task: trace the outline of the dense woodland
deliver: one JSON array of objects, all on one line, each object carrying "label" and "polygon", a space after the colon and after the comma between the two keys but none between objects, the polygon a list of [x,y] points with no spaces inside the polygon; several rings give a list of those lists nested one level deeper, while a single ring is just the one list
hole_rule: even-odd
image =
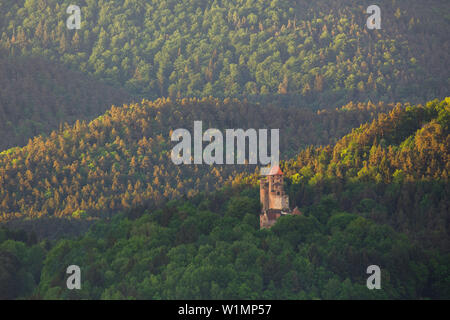
[{"label": "dense woodland", "polygon": [[[36,243],[35,239],[5,231],[0,233],[1,298],[74,299],[387,299],[449,298],[449,254],[440,254],[435,250],[426,249],[386,225],[376,223],[358,214],[340,211],[325,197],[316,205],[310,206],[303,216],[284,217],[270,230],[258,230],[258,191],[254,189],[235,189],[221,191],[208,196],[198,196],[193,200],[172,202],[157,210],[146,212],[132,218],[122,215],[116,216],[110,223],[100,222],[86,235],[77,240],[61,240],[52,246],[47,242]],[[78,264],[82,270],[82,290],[65,290],[66,267],[72,264]],[[366,290],[366,267],[371,264],[378,264],[382,269],[382,290]],[[327,209],[331,215],[325,220],[316,213]]]},{"label": "dense woodland", "polygon": [[422,102],[447,95],[450,77],[448,67],[450,45],[448,33],[450,26],[450,2],[443,0],[414,0],[406,1],[386,0],[376,2],[382,10],[382,30],[368,30],[366,8],[373,2],[351,0],[282,1],[250,0],[246,1],[226,0],[215,1],[197,0],[182,1],[174,0],[141,1],[137,0],[81,0],[76,3],[83,9],[81,30],[67,30],[67,8],[72,2],[68,0],[7,0],[0,3],[0,45],[14,55],[39,55],[114,84],[119,84],[134,94],[140,94],[151,100],[165,96],[182,98],[212,96],[222,98],[243,96],[260,101],[274,101],[295,105],[327,107],[339,107],[351,101],[397,101]]},{"label": "dense woodland", "polygon": [[144,101],[140,104],[126,105],[122,107],[113,107],[103,115],[90,122],[77,121],[73,126],[67,126],[51,133],[48,137],[35,137],[26,147],[9,149],[0,153],[0,210],[2,220],[15,217],[40,217],[45,216],[64,217],[109,217],[114,211],[151,203],[156,203],[185,195],[190,196],[201,191],[212,191],[235,179],[243,172],[252,173],[256,167],[241,165],[219,165],[210,167],[205,165],[177,166],[170,160],[170,153],[175,143],[170,141],[170,133],[177,128],[187,128],[192,131],[194,120],[202,119],[204,130],[211,128],[225,129],[230,128],[280,128],[280,150],[285,158],[296,154],[302,148],[310,144],[324,145],[336,141],[336,137],[342,136],[353,128],[371,119],[381,112],[392,109],[394,105],[350,104],[340,109],[314,112],[310,110],[294,108],[281,108],[274,106],[261,107],[250,103],[227,99],[223,101],[205,98],[200,101],[196,99]]},{"label": "dense woodland", "polygon": [[[423,107],[397,107],[388,114],[381,114],[370,124],[363,125],[336,143],[335,147],[309,148],[301,152],[296,158],[286,162],[285,171],[291,179],[290,193],[298,205],[312,204],[326,193],[337,201],[336,207],[349,211],[360,213],[374,221],[387,224],[421,242],[424,246],[438,248],[444,252],[448,252],[450,243],[449,233],[450,225],[449,207],[450,187],[448,180],[450,168],[450,133],[449,129],[450,113],[450,98],[440,102],[436,100]],[[319,213],[325,221],[329,216],[324,212]]]},{"label": "dense woodland", "polygon": [[[368,1],[344,0],[287,1],[275,0],[148,0],[78,0],[82,13],[82,30],[66,29],[68,0],[1,0],[0,5],[0,261],[0,299],[450,299],[449,176],[450,62],[450,1],[440,0],[381,0],[382,30],[368,30],[366,25]],[[298,206],[302,215],[282,217],[270,230],[259,230],[258,167],[247,165],[174,165],[170,159],[172,131],[181,127],[191,130],[196,120],[203,120],[203,128],[280,129],[281,163],[291,207]],[[77,263],[82,269],[82,290],[66,290],[66,266]],[[382,290],[368,290],[366,268],[373,263],[382,268]]]},{"label": "dense woodland", "polygon": [[121,105],[125,102],[129,102],[130,96],[126,91],[103,84],[97,80],[79,72],[75,72],[61,65],[56,64],[45,59],[34,57],[14,57],[6,55],[4,51],[0,50],[0,147],[1,151],[10,147],[21,146],[25,145],[31,137],[41,134],[47,134],[58,128],[61,123],[67,122],[72,124],[77,120],[92,119],[102,114],[113,105]]},{"label": "dense woodland", "polygon": [[[397,299],[450,298],[449,270],[450,262],[448,227],[448,168],[450,100],[429,102],[426,106],[405,107],[399,105],[387,114],[381,114],[370,124],[364,124],[332,146],[305,149],[295,158],[282,164],[287,178],[286,185],[294,205],[300,206],[303,215],[282,217],[271,230],[259,230],[258,218],[260,207],[255,176],[236,180],[233,185],[211,193],[202,193],[187,199],[174,200],[156,207],[145,206],[124,210],[108,221],[98,221],[88,233],[74,240],[62,239],[56,242],[39,241],[33,233],[0,231],[0,255],[4,287],[17,290],[0,292],[4,298],[30,297],[44,299],[381,299]],[[79,291],[64,290],[66,266],[77,263],[83,270],[83,288]],[[365,267],[377,263],[382,269],[382,290],[367,291]]]}]

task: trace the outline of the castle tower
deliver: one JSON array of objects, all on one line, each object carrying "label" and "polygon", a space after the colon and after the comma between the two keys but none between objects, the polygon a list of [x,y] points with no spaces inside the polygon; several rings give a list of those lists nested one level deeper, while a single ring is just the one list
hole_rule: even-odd
[{"label": "castle tower", "polygon": [[264,212],[269,209],[269,183],[267,178],[266,177],[262,177],[260,183],[260,199],[262,208],[262,212]]},{"label": "castle tower", "polygon": [[289,203],[288,196],[285,194],[284,189],[283,173],[280,168],[277,166],[272,168],[270,172],[268,177],[269,183],[269,209],[282,210],[289,210]]},{"label": "castle tower", "polygon": [[263,228],[271,227],[281,215],[292,213],[289,207],[289,197],[285,194],[283,180],[283,173],[278,165],[271,168],[268,176],[261,177],[260,186],[260,198],[262,210],[260,217],[260,227]]}]

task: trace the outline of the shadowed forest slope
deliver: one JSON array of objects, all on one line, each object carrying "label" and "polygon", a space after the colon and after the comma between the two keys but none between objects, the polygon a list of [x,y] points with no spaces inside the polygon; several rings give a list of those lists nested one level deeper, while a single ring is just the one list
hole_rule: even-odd
[{"label": "shadowed forest slope", "polygon": [[77,120],[92,119],[102,114],[113,105],[119,105],[129,101],[130,95],[123,90],[112,87],[79,72],[74,72],[63,66],[41,58],[21,57],[11,57],[3,54],[1,50],[0,55],[0,128],[0,151],[15,146],[23,146],[34,136],[41,134],[47,134],[58,128],[60,124],[67,122],[72,124]]},{"label": "shadowed forest slope", "polygon": [[[285,185],[293,205],[300,206],[301,215],[282,216],[271,229],[259,229],[258,217],[260,212],[259,193],[255,176],[234,179],[234,185],[153,206],[142,206],[128,209],[124,206],[111,219],[97,221],[88,232],[76,239],[61,239],[56,242],[38,241],[34,235],[0,228],[0,258],[1,277],[0,298],[73,299],[445,299],[449,299],[449,223],[448,194],[450,99],[433,101],[424,106],[397,106],[388,113],[378,115],[377,119],[354,130],[332,146],[309,148],[299,153],[297,157],[282,164],[286,176]],[[66,266],[75,263],[83,269],[83,285],[81,290],[65,290]],[[382,269],[382,290],[366,290],[367,267],[374,264]],[[25,177],[23,185],[34,183]],[[128,193],[134,192],[130,183]],[[205,182],[198,180],[197,187]],[[110,213],[119,208],[110,208]]]}]

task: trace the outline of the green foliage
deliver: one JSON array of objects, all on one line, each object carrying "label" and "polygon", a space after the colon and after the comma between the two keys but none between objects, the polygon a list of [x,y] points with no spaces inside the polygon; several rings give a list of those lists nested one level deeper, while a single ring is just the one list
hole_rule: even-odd
[{"label": "green foliage", "polygon": [[22,231],[12,231],[2,228],[0,230],[0,299],[13,299],[30,297],[39,281],[42,267],[45,256],[45,251],[40,245],[36,244],[36,240],[33,236],[29,235]]},{"label": "green foliage", "polygon": [[[56,130],[63,123],[74,123],[78,120],[92,119],[104,112],[113,104],[120,104],[130,99],[130,95],[121,89],[112,87],[79,72],[75,72],[60,64],[37,57],[10,57],[5,51],[0,49],[0,111],[0,150],[13,146],[23,146],[34,136],[41,134],[49,134],[52,130]],[[14,148],[2,152],[8,154],[12,152]]]},{"label": "green foliage", "polygon": [[305,212],[315,217],[323,224],[329,220],[329,230],[340,229],[353,217],[335,210],[340,207],[342,211],[361,215],[381,223],[388,224],[416,239],[429,248],[436,247],[445,252],[449,238],[448,231],[442,227],[448,218],[447,208],[449,187],[448,179],[449,165],[449,138],[448,123],[450,111],[449,99],[441,101],[435,100],[423,106],[397,106],[388,114],[382,114],[370,124],[363,125],[336,143],[336,145],[304,150],[296,158],[285,163],[284,172],[288,178],[292,177],[295,183],[290,186],[289,193],[295,196],[295,204],[299,206],[316,205]]},{"label": "green foliage", "polygon": [[[271,229],[258,230],[259,207],[255,176],[243,178],[238,175],[232,185],[214,192],[206,192],[162,204],[128,201],[126,194],[138,198],[139,179],[128,184],[124,191],[123,213],[114,215],[104,206],[99,207],[110,220],[96,222],[89,232],[77,239],[61,239],[50,247],[36,242],[24,232],[11,233],[0,231],[0,262],[2,286],[8,290],[0,292],[7,298],[80,299],[449,299],[448,234],[444,227],[447,217],[448,171],[448,134],[445,130],[449,100],[431,102],[425,106],[397,106],[388,114],[380,114],[378,119],[355,130],[332,146],[308,148],[289,161],[282,163],[292,206],[299,206],[304,214],[281,217]],[[140,132],[147,126],[136,119],[135,113],[155,112],[149,118],[163,118],[160,105],[146,105],[144,109],[136,105],[127,108],[127,118],[116,108],[90,124],[89,128],[111,127],[111,146],[75,151],[70,139],[77,136],[80,146],[90,137],[80,138],[87,127],[79,126],[59,134],[54,133],[52,139],[74,151],[71,156],[87,165],[110,155],[110,166],[117,162],[129,170],[130,177],[140,170],[137,164],[139,151],[126,149],[132,144],[119,139],[117,133],[131,134],[123,119],[143,125],[133,132]],[[66,290],[65,283],[67,265],[78,264],[82,271],[82,289],[77,291]],[[366,285],[366,268],[374,263],[382,269],[382,290],[367,290]],[[13,158],[17,159],[16,166],[23,162],[22,154],[32,154],[33,145],[2,155],[7,167]],[[170,115],[188,111],[186,102],[174,106],[170,104]],[[32,182],[40,173],[25,171],[22,178]],[[161,150],[162,140],[157,135],[150,151]],[[56,169],[69,165],[58,158],[52,165]],[[210,108],[211,100],[205,100],[204,104],[195,103],[196,107]],[[55,194],[46,200],[55,201],[61,192],[54,186]],[[145,145],[149,140],[142,138],[139,146]]]},{"label": "green foliage", "polygon": [[[449,1],[435,0],[432,6],[422,1],[382,1],[384,29],[370,32],[365,27],[364,5],[355,0],[293,1],[135,1],[83,1],[81,30],[71,31],[65,27],[67,1],[0,1],[0,150],[25,141],[42,132],[25,146],[0,152],[0,219],[16,230],[20,225],[56,242],[38,241],[36,234],[0,228],[0,299],[42,298],[51,299],[449,299],[448,196],[450,98],[410,106],[448,93],[449,61],[448,15]],[[253,166],[175,166],[170,161],[170,132],[177,128],[191,128],[193,121],[203,119],[204,127],[227,128],[282,128],[281,149],[285,176],[292,206],[301,207],[302,215],[282,216],[270,230],[259,230],[258,217],[260,207]],[[66,290],[66,268],[75,263],[82,269],[82,291]],[[367,265],[378,264],[382,270],[382,290],[366,290]],[[131,96],[165,99],[115,107],[98,117],[110,104],[120,104]],[[347,102],[352,101],[410,101],[396,105]],[[75,229],[78,234],[95,220],[91,230],[78,238],[66,239]],[[74,120],[97,118],[90,123]],[[263,106],[247,102],[263,102]]]},{"label": "green foliage", "polygon": [[[24,217],[41,217],[45,216],[82,218],[102,217],[107,218],[120,210],[128,210],[152,203],[157,204],[183,195],[194,196],[199,190],[212,191],[243,178],[242,173],[254,173],[255,166],[234,165],[216,166],[175,166],[170,158],[171,149],[175,144],[170,139],[172,131],[178,128],[192,128],[194,120],[202,119],[204,129],[215,128],[222,130],[233,128],[282,128],[280,139],[282,157],[289,157],[307,143],[325,144],[346,133],[354,126],[371,119],[377,114],[391,109],[394,105],[351,104],[342,109],[318,112],[296,108],[280,108],[276,106],[262,106],[238,100],[205,98],[176,100],[162,99],[152,102],[145,100],[140,103],[111,108],[103,115],[90,122],[78,121],[72,126],[65,126],[45,137],[35,137],[26,147],[7,150],[0,154],[0,220]],[[326,134],[316,135],[316,127],[328,128],[333,131],[333,136]],[[230,215],[242,218],[248,211]]]},{"label": "green foliage", "polygon": [[[447,94],[449,73],[446,65],[449,59],[447,31],[450,23],[447,16],[434,12],[449,12],[448,1],[438,0],[431,6],[419,0],[409,1],[382,1],[378,4],[383,8],[383,30],[370,30],[366,28],[365,4],[355,0],[294,1],[245,1],[225,0],[220,2],[157,0],[138,3],[133,1],[86,1],[81,4],[82,16],[81,30],[67,30],[64,23],[68,17],[65,9],[72,3],[68,0],[60,1],[30,1],[20,0],[3,3],[0,18],[0,45],[14,55],[39,55],[64,64],[70,68],[89,73],[97,78],[126,88],[133,93],[152,99],[164,96],[179,97],[246,97],[260,101],[272,101],[282,104],[294,104],[337,107],[352,100],[393,101],[405,100],[419,102]],[[392,12],[402,12],[398,18]]]},{"label": "green foliage", "polygon": [[236,198],[231,201],[229,201],[226,210],[226,214],[231,217],[241,220],[246,215],[244,214],[250,213],[259,212],[260,205],[258,199],[252,198],[254,199],[251,199],[247,197],[243,197],[239,198]]},{"label": "green foliage", "polygon": [[[426,249],[385,225],[380,225],[360,216],[347,213],[335,213],[323,224],[312,216],[284,216],[269,230],[261,230],[252,222],[247,224],[246,219],[230,219],[229,214],[241,206],[253,217],[260,211],[254,205],[255,200],[241,196],[242,189],[236,189],[230,192],[227,199],[217,204],[227,212],[203,210],[198,200],[206,200],[213,195],[201,195],[194,201],[179,200],[160,208],[160,214],[150,211],[144,212],[134,221],[118,215],[111,223],[98,222],[84,237],[74,241],[60,240],[47,254],[42,271],[40,284],[35,293],[37,297],[48,299],[266,299],[400,299],[448,298],[448,270],[445,263],[449,256]],[[81,267],[83,283],[81,290],[75,293],[65,289],[64,267],[75,262]],[[380,265],[382,269],[382,290],[368,290],[365,285],[367,275],[365,270],[370,263]],[[170,213],[169,221],[161,220],[162,212]],[[218,239],[218,232],[229,237]],[[313,213],[316,204],[307,209]]]}]

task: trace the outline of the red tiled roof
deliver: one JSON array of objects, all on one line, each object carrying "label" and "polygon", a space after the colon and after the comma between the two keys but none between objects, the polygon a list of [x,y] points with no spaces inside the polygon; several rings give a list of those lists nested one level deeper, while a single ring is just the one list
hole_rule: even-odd
[{"label": "red tiled roof", "polygon": [[283,175],[283,173],[280,168],[279,166],[276,166],[272,167],[269,173],[269,175]]}]

